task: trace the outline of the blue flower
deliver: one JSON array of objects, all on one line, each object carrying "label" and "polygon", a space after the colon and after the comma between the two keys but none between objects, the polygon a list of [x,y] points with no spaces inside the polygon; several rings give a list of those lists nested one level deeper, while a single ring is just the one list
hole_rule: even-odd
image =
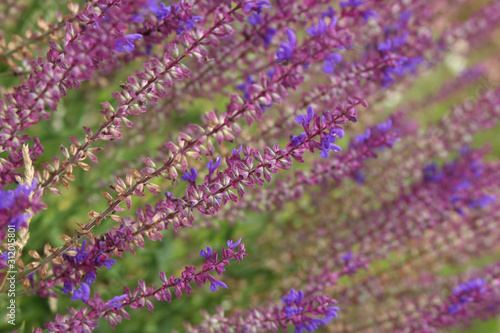
[{"label": "blue flower", "polygon": [[115,41],[115,51],[120,52],[126,51],[131,52],[135,49],[135,44],[134,46],[133,42],[144,37],[140,34],[129,34],[124,36],[124,38],[120,38]]},{"label": "blue flower", "polygon": [[89,286],[93,284],[96,280],[96,274],[93,272],[88,272],[84,281],[84,283],[88,284]]},{"label": "blue flower", "polygon": [[291,289],[288,295],[285,296],[281,298],[281,301],[287,305],[287,306],[291,306],[294,301],[297,305],[303,300],[304,296],[303,292],[300,290],[297,292],[293,289]]},{"label": "blue flower", "polygon": [[64,287],[60,290],[67,295],[67,294],[73,290],[73,285],[69,282],[65,282],[64,285]]},{"label": "blue flower", "polygon": [[287,29],[286,32],[288,38],[288,42],[282,42],[277,53],[276,54],[277,58],[277,62],[280,63],[286,61],[290,61],[294,51],[296,44],[296,38],[295,34],[291,29]]},{"label": "blue flower", "polygon": [[234,148],[233,147],[232,154],[233,156],[237,154],[240,154],[242,150],[242,146],[241,145],[238,149]]},{"label": "blue flower", "polygon": [[392,124],[392,120],[389,118],[386,123],[381,123],[377,124],[377,128],[382,132],[384,133],[388,131],[391,128]]},{"label": "blue flower", "polygon": [[337,63],[337,64],[342,62],[342,55],[339,53],[333,53],[326,56],[325,57],[325,64],[323,67],[323,72],[326,73],[332,73]]},{"label": "blue flower", "polygon": [[213,255],[213,251],[211,247],[207,246],[206,247],[207,250],[201,250],[200,253],[200,257],[204,257],[208,259],[209,258]]},{"label": "blue flower", "polygon": [[383,52],[387,52],[391,51],[392,47],[392,43],[391,40],[386,40],[386,41],[379,44],[378,49],[379,51]]},{"label": "blue flower", "polygon": [[294,146],[295,147],[296,147],[303,143],[307,135],[305,134],[307,133],[302,133],[297,136],[293,136],[291,140],[290,141]]},{"label": "blue flower", "polygon": [[344,9],[348,7],[356,8],[363,4],[366,1],[364,0],[347,0],[349,1],[344,1],[340,2],[341,9]]},{"label": "blue flower", "polygon": [[73,297],[70,299],[73,301],[80,299],[84,302],[88,302],[87,301],[90,295],[90,288],[87,284],[83,283],[82,283],[79,288],[74,290],[73,293]]},{"label": "blue flower", "polygon": [[248,22],[253,26],[255,26],[261,23],[262,19],[262,16],[256,13],[254,13],[248,17]]},{"label": "blue flower", "polygon": [[314,25],[306,29],[307,34],[311,36],[318,36],[323,34],[327,31],[327,27],[328,27],[323,19],[319,19],[318,24],[316,25]]},{"label": "blue flower", "polygon": [[74,257],[74,260],[78,263],[79,263],[87,258],[88,254],[89,253],[85,251],[86,245],[86,239],[84,239],[80,248],[80,249],[75,250],[77,251],[77,253]]},{"label": "blue flower", "polygon": [[221,162],[221,158],[219,157],[218,157],[215,162],[214,164],[214,161],[209,161],[207,165],[207,169],[212,173],[220,166]]},{"label": "blue flower", "polygon": [[295,117],[295,121],[299,124],[301,124],[304,126],[308,125],[312,120],[314,115],[314,108],[313,110],[312,106],[308,106],[306,115],[300,115]]},{"label": "blue flower", "polygon": [[107,302],[108,307],[119,307],[123,304],[120,302],[128,296],[126,294],[122,294],[124,295],[116,296],[114,298]]},{"label": "blue flower", "polygon": [[323,158],[327,158],[329,155],[329,151],[333,150],[334,151],[341,151],[341,147],[337,145],[333,144],[334,143],[336,139],[332,134],[333,133],[330,133],[327,135],[321,140],[320,155]]},{"label": "blue flower", "polygon": [[443,176],[443,171],[438,169],[438,168],[437,164],[433,163],[426,165],[423,170],[424,181],[425,180],[426,181],[438,182],[442,180]]},{"label": "blue flower", "polygon": [[334,18],[336,15],[336,13],[333,7],[331,6],[326,10],[328,11],[323,12],[321,16],[322,16],[322,18],[328,17],[330,18]]},{"label": "blue flower", "polygon": [[491,204],[496,202],[496,198],[494,196],[490,195],[482,195],[482,196],[478,198],[471,201],[469,205],[472,209],[475,209],[484,208]]},{"label": "blue flower", "polygon": [[20,229],[21,227],[26,226],[27,226],[26,222],[31,215],[32,214],[27,213],[25,214],[19,214],[11,218],[8,223],[8,226],[13,227],[16,231]]},{"label": "blue flower", "polygon": [[211,292],[218,291],[218,288],[221,287],[228,289],[227,285],[220,281],[214,280],[210,282],[212,283],[211,284],[210,289]]},{"label": "blue flower", "polygon": [[162,20],[170,15],[171,11],[171,6],[167,6],[163,3],[160,3],[160,6],[159,6],[155,3],[148,7],[150,11],[154,13],[159,20]]},{"label": "blue flower", "polygon": [[366,22],[368,21],[370,17],[376,18],[378,16],[375,11],[371,10],[367,10],[363,12],[362,15],[364,22]]},{"label": "blue flower", "polygon": [[241,242],[241,238],[235,243],[232,242],[234,241],[228,240],[227,243],[228,248],[233,249],[238,246]]},{"label": "blue flower", "polygon": [[181,178],[182,180],[187,181],[192,185],[194,186],[197,176],[197,172],[195,168],[190,168],[190,170],[185,173]]},{"label": "blue flower", "polygon": [[112,259],[108,259],[104,261],[100,266],[104,265],[107,269],[112,269],[110,268],[114,265],[113,264],[117,262],[116,260]]},{"label": "blue flower", "polygon": [[267,47],[270,45],[274,36],[277,31],[275,28],[268,28],[263,38],[264,40],[264,46]]}]

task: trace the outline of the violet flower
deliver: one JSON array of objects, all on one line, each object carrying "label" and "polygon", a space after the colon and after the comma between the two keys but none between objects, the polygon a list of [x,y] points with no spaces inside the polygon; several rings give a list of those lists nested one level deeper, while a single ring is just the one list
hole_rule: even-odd
[{"label": "violet flower", "polygon": [[140,34],[134,33],[135,34],[130,34],[126,35],[122,38],[116,39],[115,50],[115,51],[119,52],[123,52],[126,51],[130,52],[134,51],[135,47],[136,46],[132,43],[135,41],[144,37]]},{"label": "violet flower", "polygon": [[287,29],[286,32],[288,38],[288,42],[282,42],[277,53],[276,54],[277,57],[276,62],[279,63],[291,61],[297,42],[295,34],[292,29]]}]

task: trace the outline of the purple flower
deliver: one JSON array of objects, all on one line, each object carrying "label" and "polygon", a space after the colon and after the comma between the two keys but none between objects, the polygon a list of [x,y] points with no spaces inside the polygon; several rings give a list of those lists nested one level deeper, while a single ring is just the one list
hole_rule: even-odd
[{"label": "purple flower", "polygon": [[64,285],[64,287],[60,290],[67,295],[67,294],[73,290],[73,285],[69,282],[65,282]]},{"label": "purple flower", "polygon": [[313,110],[312,106],[308,106],[306,115],[300,115],[295,117],[295,121],[299,124],[301,124],[304,126],[308,125],[312,120],[314,115],[314,108]]},{"label": "purple flower", "polygon": [[207,169],[212,173],[220,166],[221,162],[221,158],[219,157],[218,157],[215,162],[214,164],[214,161],[209,161],[207,165]]},{"label": "purple flower", "polygon": [[341,9],[344,9],[348,7],[352,7],[353,9],[358,7],[364,3],[366,1],[364,0],[347,0],[349,1],[344,1],[340,2]]},{"label": "purple flower", "polygon": [[162,20],[170,15],[171,11],[171,7],[170,6],[166,6],[164,3],[160,3],[159,7],[156,3],[155,3],[148,6],[149,10],[154,13],[159,20]]},{"label": "purple flower", "polygon": [[77,249],[77,254],[73,257],[76,262],[79,263],[87,258],[88,254],[89,253],[85,251],[86,245],[86,239],[84,239],[80,248],[81,249]]},{"label": "purple flower", "polygon": [[113,264],[117,262],[116,260],[112,259],[108,259],[106,260],[100,265],[98,266],[103,266],[103,265],[108,269],[112,269],[110,268],[114,265]]},{"label": "purple flower", "polygon": [[391,40],[386,40],[386,41],[379,44],[378,49],[379,51],[383,52],[387,52],[391,51],[392,47],[392,43]]},{"label": "purple flower", "polygon": [[190,168],[190,170],[185,173],[181,178],[182,180],[187,181],[192,185],[194,186],[196,181],[197,176],[197,172],[195,168]]},{"label": "purple flower", "polygon": [[295,147],[299,146],[302,142],[303,143],[306,137],[306,133],[302,133],[297,136],[293,136],[291,140],[290,141],[294,146]]},{"label": "purple flower", "polygon": [[108,307],[121,307],[122,303],[120,302],[123,300],[128,296],[126,294],[122,294],[124,295],[116,296],[114,298],[107,302]]},{"label": "purple flower", "polygon": [[233,249],[238,246],[241,242],[241,238],[235,243],[232,242],[234,241],[228,240],[227,243],[228,248]]},{"label": "purple flower", "polygon": [[327,26],[323,19],[319,19],[318,24],[316,25],[314,25],[306,29],[307,34],[311,36],[317,36],[321,35],[325,33],[327,29]]},{"label": "purple flower", "polygon": [[389,118],[386,123],[381,123],[377,124],[377,128],[382,132],[384,133],[388,131],[391,128],[392,124],[392,120]]},{"label": "purple flower", "polygon": [[70,299],[73,301],[80,299],[84,302],[88,302],[87,301],[90,295],[90,288],[87,284],[83,283],[82,283],[79,288],[74,290],[73,293],[73,297]]},{"label": "purple flower", "polygon": [[24,214],[20,214],[13,217],[9,220],[8,225],[8,226],[13,227],[16,231],[20,229],[22,227],[27,226],[26,222],[31,215],[28,213]]},{"label": "purple flower", "polygon": [[336,138],[331,134],[333,133],[330,133],[327,135],[321,140],[320,155],[323,158],[327,158],[329,155],[329,151],[333,150],[334,151],[341,151],[341,149],[338,145],[332,144],[335,142]]},{"label": "purple flower", "polygon": [[88,272],[84,281],[84,283],[88,284],[89,286],[93,284],[96,280],[96,273],[94,272]]},{"label": "purple flower", "polygon": [[297,292],[293,289],[291,289],[288,295],[285,296],[281,298],[281,301],[287,305],[287,306],[291,306],[294,301],[297,305],[303,300],[304,296],[303,292],[300,290]]},{"label": "purple flower", "polygon": [[215,280],[211,280],[211,284],[210,289],[211,292],[218,291],[218,289],[219,287],[228,288],[227,285],[220,281]]},{"label": "purple flower", "polygon": [[264,40],[264,46],[267,47],[270,45],[274,36],[277,31],[275,28],[268,28],[263,38]]},{"label": "purple flower", "polygon": [[238,149],[234,148],[233,147],[232,154],[233,156],[237,154],[240,154],[242,150],[242,146],[241,145]]},{"label": "purple flower", "polygon": [[326,56],[325,57],[325,64],[323,67],[323,72],[326,73],[332,73],[337,63],[337,64],[342,62],[342,55],[339,53],[333,53]]},{"label": "purple flower", "polygon": [[363,12],[362,15],[364,22],[366,22],[368,21],[370,17],[376,18],[378,16],[376,12],[372,10],[367,10]]},{"label": "purple flower", "polygon": [[208,259],[209,258],[212,256],[213,252],[212,248],[208,246],[206,246],[206,249],[208,250],[201,250],[200,253],[200,257],[204,257]]},{"label": "purple flower", "polygon": [[438,182],[442,180],[443,176],[443,171],[438,169],[438,167],[435,163],[431,163],[431,164],[426,165],[423,170],[423,172],[424,180],[427,181]]},{"label": "purple flower", "polygon": [[336,13],[333,7],[331,6],[327,9],[328,10],[322,13],[322,18],[328,17],[332,19],[333,18],[336,16]]},{"label": "purple flower", "polygon": [[291,29],[287,29],[286,32],[288,38],[288,42],[282,42],[277,53],[276,52],[277,59],[277,63],[280,63],[286,61],[290,61],[294,51],[296,44],[296,38],[295,34]]},{"label": "purple flower", "polygon": [[261,23],[262,19],[262,16],[260,14],[254,13],[248,17],[248,22],[253,26],[255,26]]},{"label": "purple flower", "polygon": [[135,44],[134,46],[133,42],[144,37],[140,34],[129,34],[124,36],[124,38],[120,38],[115,41],[115,51],[119,52],[123,52],[125,51],[132,52],[135,48]]}]

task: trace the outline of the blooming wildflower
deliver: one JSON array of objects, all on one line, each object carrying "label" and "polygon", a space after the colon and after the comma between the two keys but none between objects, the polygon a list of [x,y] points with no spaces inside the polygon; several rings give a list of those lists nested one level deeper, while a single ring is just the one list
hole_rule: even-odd
[{"label": "blooming wildflower", "polygon": [[304,126],[308,125],[312,120],[314,115],[314,108],[313,110],[312,106],[308,106],[306,115],[300,115],[295,117],[295,121],[299,124],[301,124]]},{"label": "blooming wildflower", "polygon": [[391,51],[392,47],[392,43],[391,40],[386,40],[386,41],[379,44],[378,49],[379,51],[383,52],[387,52]]},{"label": "blooming wildflower", "polygon": [[79,288],[74,290],[73,293],[73,297],[70,299],[73,301],[80,299],[84,302],[88,302],[87,301],[90,295],[90,288],[87,284],[83,283],[82,282]]},{"label": "blooming wildflower", "polygon": [[274,36],[277,31],[275,28],[268,28],[263,38],[264,40],[264,46],[267,47],[270,45]]},{"label": "blooming wildflower", "polygon": [[233,249],[238,246],[241,242],[241,238],[235,243],[232,242],[234,241],[228,240],[227,243],[228,248]]},{"label": "blooming wildflower", "polygon": [[306,29],[307,34],[311,36],[317,36],[321,35],[325,33],[327,29],[327,26],[324,20],[319,18],[318,25],[314,25]]},{"label": "blooming wildflower", "polygon": [[368,21],[370,17],[376,18],[377,16],[376,12],[372,10],[367,10],[363,12],[362,15],[364,22],[366,22]]},{"label": "blooming wildflower", "polygon": [[356,8],[363,4],[366,1],[364,0],[347,0],[349,1],[344,1],[340,2],[341,9],[344,9],[348,7]]},{"label": "blooming wildflower", "polygon": [[115,41],[115,51],[120,52],[126,51],[131,52],[135,49],[135,44],[134,46],[133,42],[144,37],[140,34],[134,33],[136,34],[129,34],[124,36],[124,38],[120,38]]},{"label": "blooming wildflower", "polygon": [[206,246],[206,249],[208,250],[201,250],[200,253],[200,257],[204,257],[208,259],[209,258],[212,256],[213,252],[212,248],[208,246]]},{"label": "blooming wildflower", "polygon": [[294,316],[301,313],[303,310],[303,308],[301,307],[297,308],[291,307],[286,307],[285,310],[285,312],[288,317],[293,316]]},{"label": "blooming wildflower", "polygon": [[244,93],[244,100],[248,100],[250,97],[250,90],[249,92],[250,85],[254,83],[254,81],[251,76],[252,75],[248,75],[247,78],[246,83],[241,84],[237,86],[237,89],[243,91]]},{"label": "blooming wildflower", "polygon": [[193,185],[194,187],[197,176],[197,172],[195,168],[190,168],[190,170],[185,173],[181,178],[182,180],[187,181],[192,185]]},{"label": "blooming wildflower", "polygon": [[321,16],[323,18],[327,17],[332,18],[334,18],[336,15],[335,9],[331,6],[326,10],[328,11],[323,12]]},{"label": "blooming wildflower", "polygon": [[125,299],[127,296],[126,294],[122,294],[124,295],[116,296],[114,298],[107,302],[108,307],[119,307],[122,305],[121,301]]},{"label": "blooming wildflower", "polygon": [[242,146],[241,145],[238,149],[234,148],[233,147],[232,154],[233,156],[237,154],[240,154],[242,150]]},{"label": "blooming wildflower", "polygon": [[306,137],[306,133],[302,133],[297,136],[293,136],[291,140],[290,141],[294,146],[295,147],[299,146],[302,142],[303,143]]},{"label": "blooming wildflower", "polygon": [[214,161],[209,161],[207,165],[207,169],[212,173],[220,166],[221,162],[221,158],[219,157],[218,157],[215,162],[214,164]]},{"label": "blooming wildflower", "polygon": [[86,245],[86,239],[84,239],[80,248],[80,249],[75,250],[77,251],[77,254],[73,257],[76,262],[79,263],[87,258],[88,254],[89,253],[85,251]]},{"label": "blooming wildflower", "polygon": [[211,284],[210,289],[211,292],[218,291],[218,288],[221,287],[228,289],[227,285],[220,281],[215,280],[211,280]]},{"label": "blooming wildflower", "polygon": [[277,53],[276,54],[277,58],[277,62],[280,63],[286,61],[290,61],[294,51],[296,44],[296,38],[295,34],[291,29],[287,29],[286,32],[288,38],[288,42],[282,42]]},{"label": "blooming wildflower", "polygon": [[339,53],[333,53],[326,56],[325,57],[325,64],[323,67],[323,72],[326,73],[332,73],[336,65],[342,61],[342,55]]},{"label": "blooming wildflower", "polygon": [[96,276],[95,272],[88,272],[84,281],[84,283],[88,284],[89,286],[93,284],[96,280]]},{"label": "blooming wildflower", "polygon": [[469,205],[472,209],[476,209],[483,208],[487,207],[489,204],[494,203],[496,202],[496,198],[494,196],[490,195],[482,195],[482,196],[478,198],[471,201]]},{"label": "blooming wildflower", "polygon": [[341,256],[342,260],[343,260],[345,265],[350,264],[348,263],[352,260],[353,254],[350,250],[347,254]]},{"label": "blooming wildflower", "polygon": [[426,165],[423,170],[424,181],[428,181],[439,182],[443,177],[443,171],[438,169],[438,168],[437,164],[433,163]]},{"label": "blooming wildflower", "polygon": [[287,305],[289,306],[292,305],[293,302],[295,302],[295,304],[298,304],[303,300],[304,296],[303,292],[300,289],[297,293],[294,289],[291,289],[289,294],[281,298],[281,301]]},{"label": "blooming wildflower", "polygon": [[341,147],[337,145],[333,144],[336,139],[331,133],[327,135],[321,140],[320,155],[323,158],[327,158],[329,155],[329,151],[333,150],[336,151],[341,151]]},{"label": "blooming wildflower", "polygon": [[69,282],[65,282],[64,285],[64,287],[60,290],[67,295],[67,294],[73,290],[73,285]]},{"label": "blooming wildflower", "polygon": [[253,13],[252,15],[248,17],[248,22],[253,26],[255,26],[261,23],[262,19],[262,16],[256,13]]},{"label": "blooming wildflower", "polygon": [[389,118],[386,123],[381,123],[377,124],[377,128],[382,132],[384,133],[388,131],[391,128],[392,124],[392,120]]},{"label": "blooming wildflower", "polygon": [[16,231],[20,229],[23,225],[26,225],[26,222],[31,215],[32,214],[27,213],[25,214],[20,214],[13,217],[9,220],[8,225],[8,226],[13,227]]},{"label": "blooming wildflower", "polygon": [[114,265],[113,264],[117,262],[116,260],[112,259],[108,259],[106,260],[100,265],[98,266],[103,266],[103,265],[108,269],[112,269],[110,268]]},{"label": "blooming wildflower", "polygon": [[186,31],[192,29],[195,25],[196,22],[199,21],[203,20],[203,17],[199,16],[193,16],[184,21],[179,22],[180,25],[181,26],[176,29],[176,33],[179,35],[183,35]]},{"label": "blooming wildflower", "polygon": [[159,20],[162,20],[170,15],[171,11],[171,6],[167,6],[163,3],[160,3],[159,7],[156,3],[154,4],[153,4],[148,7],[150,11],[154,13]]}]

